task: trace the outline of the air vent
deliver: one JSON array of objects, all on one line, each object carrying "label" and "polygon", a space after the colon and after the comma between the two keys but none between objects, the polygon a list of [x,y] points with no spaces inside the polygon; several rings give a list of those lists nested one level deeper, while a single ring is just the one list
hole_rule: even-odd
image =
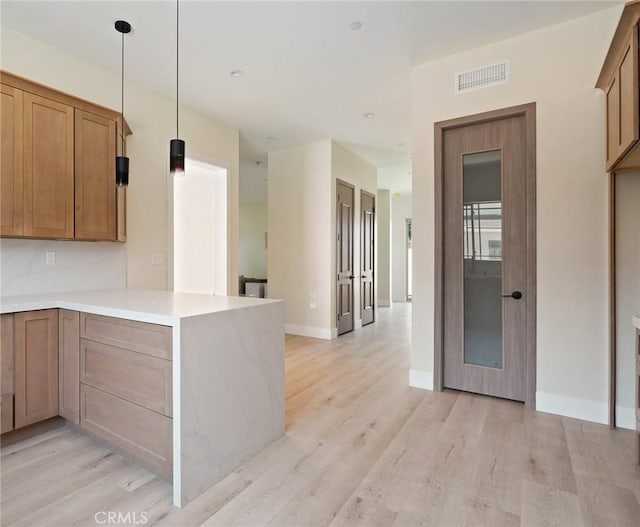
[{"label": "air vent", "polygon": [[456,74],[455,93],[463,93],[489,87],[509,83],[509,63],[506,61],[499,63]]}]

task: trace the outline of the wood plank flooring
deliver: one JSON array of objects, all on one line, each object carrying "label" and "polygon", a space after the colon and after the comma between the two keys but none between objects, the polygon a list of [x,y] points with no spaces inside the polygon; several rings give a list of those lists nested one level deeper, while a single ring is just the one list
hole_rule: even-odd
[{"label": "wood plank flooring", "polygon": [[455,392],[435,393],[408,387],[410,305],[397,305],[392,309],[380,310],[378,322],[331,342],[299,337],[287,337],[287,434],[182,510],[171,507],[171,487],[143,469],[66,427],[3,448],[1,460],[1,525],[58,527],[107,525],[107,516],[96,512],[122,513],[121,521],[110,525],[293,527],[319,526],[408,527],[419,526],[632,527],[640,526],[640,472],[634,462],[634,433],[528,410],[518,403]]}]

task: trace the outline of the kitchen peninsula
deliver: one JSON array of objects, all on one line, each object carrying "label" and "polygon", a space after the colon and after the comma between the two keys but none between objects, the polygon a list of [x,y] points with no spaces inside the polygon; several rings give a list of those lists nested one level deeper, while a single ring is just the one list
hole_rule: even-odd
[{"label": "kitchen peninsula", "polygon": [[[11,420],[17,427],[53,415],[62,415],[68,422],[172,482],[174,506],[185,505],[284,433],[284,301],[146,290],[116,289],[3,297],[1,302],[3,353],[15,350],[15,357],[8,360],[15,368],[15,417],[13,392],[7,396],[3,385],[3,432],[11,401]],[[45,416],[40,408],[29,408],[25,391],[30,367],[36,377],[46,370],[59,379],[32,399],[51,411]],[[45,357],[48,367],[29,361],[29,323],[42,340],[42,333],[55,337]],[[3,359],[3,377],[7,370],[7,360]]]}]

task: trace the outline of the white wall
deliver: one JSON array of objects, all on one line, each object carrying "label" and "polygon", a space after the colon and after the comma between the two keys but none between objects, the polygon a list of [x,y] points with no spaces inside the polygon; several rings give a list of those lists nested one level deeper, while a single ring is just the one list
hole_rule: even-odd
[{"label": "white wall", "polygon": [[256,203],[254,204],[241,204],[239,211],[239,253],[238,262],[239,274],[256,278],[267,278],[267,250],[265,247],[265,235],[268,231],[268,208],[266,203]]},{"label": "white wall", "polygon": [[268,216],[269,234],[267,264],[269,298],[286,299],[286,328],[289,333],[304,334],[321,338],[331,338],[336,316],[332,314],[332,291],[334,287],[331,259],[334,238],[330,230],[333,221],[332,211],[331,158],[331,140],[327,139],[295,147],[270,152],[268,162]]},{"label": "white wall", "polygon": [[392,264],[391,251],[392,247],[391,230],[391,194],[389,190],[381,189],[377,191],[376,210],[377,232],[378,251],[377,256],[377,273],[376,302],[377,306],[383,307],[387,307],[391,305],[392,291]]},{"label": "white wall", "polygon": [[391,236],[392,244],[392,282],[391,289],[393,302],[405,302],[407,297],[407,231],[406,220],[412,218],[412,198],[410,194],[392,195],[391,206],[391,226],[392,232]]},{"label": "white wall", "polygon": [[[175,101],[127,81],[125,116],[133,132],[127,142],[127,151],[130,158],[130,184],[127,197],[127,221],[128,239],[126,244],[127,268],[127,286],[164,289],[173,286],[167,263],[172,261],[172,245],[171,234],[173,187],[168,171],[168,142],[175,134]],[[82,61],[56,48],[3,26],[1,31],[2,65],[3,69],[68,93],[111,108],[120,108],[120,73],[108,71]],[[230,291],[237,291],[238,187],[238,132],[213,118],[184,106],[180,108],[181,124],[181,138],[186,139],[187,156],[229,169],[228,202],[228,263]],[[93,266],[78,266],[76,273],[83,276],[92,273]],[[154,254],[163,256],[163,265],[151,265],[151,258]],[[50,242],[62,253],[71,258],[62,242]],[[26,240],[22,246],[25,254],[17,259],[29,258],[29,246]],[[112,253],[123,251],[120,246],[113,244]],[[23,249],[16,248],[12,257]],[[115,253],[106,259],[116,259]]]},{"label": "white wall", "polygon": [[[359,216],[360,188],[375,194],[377,173],[375,168],[332,140],[328,139],[268,153],[268,218],[269,232],[267,264],[269,297],[286,299],[286,331],[290,333],[328,339],[337,336],[335,299],[336,293],[336,178],[355,185],[354,238],[354,269],[359,269]],[[355,279],[354,298],[355,328],[360,314],[359,281]]]},{"label": "white wall", "polygon": [[616,295],[617,379],[617,392],[616,425],[635,430],[635,329],[631,323],[632,317],[640,314],[640,173],[621,173],[616,175]]},{"label": "white wall", "polygon": [[[353,235],[354,243],[353,273],[356,277],[353,290],[354,305],[353,309],[354,317],[354,325],[356,329],[362,325],[361,316],[361,282],[359,278],[361,269],[361,232],[360,228],[361,222],[361,189],[375,196],[377,188],[377,171],[375,167],[354,154],[343,146],[333,141],[332,146],[332,195],[336,196],[336,180],[338,179],[354,186],[354,231]],[[332,233],[336,233],[337,227],[336,223],[337,219],[336,198],[331,200],[332,206]],[[333,276],[337,277],[336,263],[337,265],[336,245],[334,242],[332,255],[333,269]],[[333,287],[332,312],[336,314],[336,288]],[[376,272],[374,268],[374,289],[375,287]]]},{"label": "white wall", "polygon": [[185,168],[185,177],[174,177],[174,222],[174,291],[183,292],[225,295],[227,290],[226,254],[227,190],[227,170],[186,159]]},{"label": "white wall", "polygon": [[[604,172],[604,96],[594,85],[621,12],[620,6],[589,16],[520,36],[415,68],[413,74],[413,182],[414,268],[420,267],[420,273],[414,273],[412,377],[432,380],[434,330],[434,179],[433,128],[434,122],[530,102],[537,102],[537,407],[541,410],[602,422],[607,420],[608,353],[607,331],[607,178]],[[455,73],[507,59],[511,64],[511,83],[458,96],[453,89]]]}]

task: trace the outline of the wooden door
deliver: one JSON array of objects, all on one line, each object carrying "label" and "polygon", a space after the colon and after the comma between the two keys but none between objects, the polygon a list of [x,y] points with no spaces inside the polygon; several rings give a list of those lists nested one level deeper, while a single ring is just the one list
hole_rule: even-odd
[{"label": "wooden door", "polygon": [[25,92],[24,97],[24,235],[29,237],[46,238],[74,238],[74,116],[73,107]]},{"label": "wooden door", "polygon": [[337,329],[338,335],[354,330],[353,301],[353,282],[354,278],[353,259],[354,242],[353,238],[354,202],[354,187],[337,180],[336,186],[337,196],[337,244],[336,248],[337,260],[337,291],[336,298],[337,320]]},{"label": "wooden door", "polygon": [[58,348],[59,358],[59,415],[73,423],[79,426],[80,404],[80,315],[77,311],[59,309],[59,344]]},{"label": "wooden door", "polygon": [[375,196],[361,189],[361,221],[360,225],[361,233],[361,253],[360,257],[361,267],[361,318],[363,326],[371,323],[375,321],[375,276],[374,272],[375,252],[374,238],[375,236]]},{"label": "wooden door", "polygon": [[445,130],[443,135],[444,279],[444,387],[524,401],[526,397],[527,322],[527,297],[534,294],[527,275],[529,267],[527,177],[528,156],[527,141],[527,122],[523,114]]},{"label": "wooden door", "polygon": [[14,314],[15,362],[15,429],[55,416],[58,414],[58,309],[49,309]]},{"label": "wooden door", "polygon": [[1,148],[0,169],[0,236],[21,236],[23,232],[23,91],[3,84],[0,93]]},{"label": "wooden door", "polygon": [[116,240],[116,195],[115,172],[116,142],[116,122],[112,120],[75,108],[75,238],[89,240]]},{"label": "wooden door", "polygon": [[14,414],[13,410],[14,400],[14,321],[13,314],[2,314],[0,317],[0,331],[1,335],[0,342],[0,433],[4,433],[13,430]]}]

